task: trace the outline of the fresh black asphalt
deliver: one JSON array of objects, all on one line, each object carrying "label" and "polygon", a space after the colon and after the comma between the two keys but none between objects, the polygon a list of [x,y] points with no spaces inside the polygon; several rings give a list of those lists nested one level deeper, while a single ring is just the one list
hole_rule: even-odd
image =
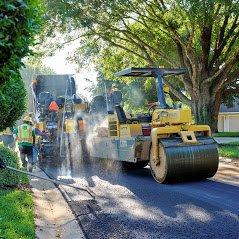
[{"label": "fresh black asphalt", "polygon": [[[89,165],[80,166],[74,176],[75,185],[84,185],[89,186],[96,195],[96,200],[94,200],[88,195],[73,189],[63,187],[71,200],[71,205],[80,220],[87,238],[97,239],[110,238],[122,239],[131,238],[145,239],[158,238],[166,239],[187,238],[199,238],[203,239],[208,238],[215,238],[222,239],[226,238],[235,239],[239,239],[239,187],[224,183],[207,180],[199,182],[182,183],[169,185],[163,185],[155,182],[151,175],[149,167],[135,171],[123,172],[119,169],[110,167],[106,165],[93,164]],[[55,170],[48,168],[48,171],[55,174]]]}]

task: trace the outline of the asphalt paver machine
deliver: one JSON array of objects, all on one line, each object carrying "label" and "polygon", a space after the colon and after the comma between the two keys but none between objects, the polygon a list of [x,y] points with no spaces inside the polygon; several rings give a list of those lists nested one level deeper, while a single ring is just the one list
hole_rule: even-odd
[{"label": "asphalt paver machine", "polygon": [[[40,158],[43,162],[48,158],[55,158],[58,162],[62,156],[65,157],[66,148],[66,141],[69,142],[69,134],[74,133],[75,123],[75,115],[79,112],[86,111],[88,107],[87,102],[76,94],[75,78],[71,75],[38,75],[32,84],[34,104],[34,113],[37,128],[44,132],[47,132],[48,138],[39,138],[38,143]],[[50,104],[55,104],[56,110],[51,110]]]},{"label": "asphalt paver machine", "polygon": [[163,183],[177,181],[204,179],[214,176],[217,171],[219,160],[217,144],[211,136],[211,131],[209,125],[197,125],[192,123],[192,118],[191,109],[187,108],[172,108],[168,106],[165,99],[163,78],[183,74],[187,71],[183,69],[151,68],[130,68],[116,73],[116,76],[123,77],[154,77],[156,81],[158,101],[150,115],[144,115],[134,118],[127,117],[121,105],[116,105],[114,112],[108,112],[107,119],[108,123],[107,127],[100,127],[97,134],[91,138],[91,147],[89,147],[89,152],[92,157],[103,158],[107,158],[113,160],[121,161],[124,166],[131,168],[141,168],[149,164],[151,169],[152,174],[156,181]]}]

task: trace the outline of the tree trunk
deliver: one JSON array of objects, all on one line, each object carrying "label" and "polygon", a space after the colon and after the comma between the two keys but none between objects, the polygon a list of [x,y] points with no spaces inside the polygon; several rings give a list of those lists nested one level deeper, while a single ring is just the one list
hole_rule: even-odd
[{"label": "tree trunk", "polygon": [[194,116],[195,122],[197,124],[205,124],[210,126],[212,132],[217,132],[218,128],[217,123],[218,125],[218,115],[220,107],[221,101],[221,97],[219,96],[215,97],[215,98],[210,95],[209,88],[205,87],[204,87],[196,94],[191,94],[192,102],[192,112]]}]

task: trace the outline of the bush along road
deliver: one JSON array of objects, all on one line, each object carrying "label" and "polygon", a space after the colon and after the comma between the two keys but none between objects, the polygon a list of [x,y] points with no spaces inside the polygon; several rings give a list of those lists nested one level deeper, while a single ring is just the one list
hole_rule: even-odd
[{"label": "bush along road", "polygon": [[[20,174],[15,173],[8,170],[4,170],[0,169],[0,238],[14,239],[19,238],[30,239],[34,239],[35,237],[34,211],[33,204],[32,196],[29,187],[29,180],[27,176]],[[0,146],[0,156],[6,165],[20,169],[20,165],[18,156],[9,149],[2,146]]]}]

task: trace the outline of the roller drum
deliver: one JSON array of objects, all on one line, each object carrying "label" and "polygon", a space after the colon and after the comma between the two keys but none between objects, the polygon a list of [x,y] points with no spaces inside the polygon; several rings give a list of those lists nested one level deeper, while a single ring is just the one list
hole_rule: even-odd
[{"label": "roller drum", "polygon": [[201,179],[205,179],[214,176],[217,171],[218,167],[219,159],[217,147],[217,143],[212,138],[208,137],[197,137],[198,144],[184,144],[181,138],[167,138],[159,140],[159,156],[158,160],[153,159],[152,154],[150,157],[150,162],[151,170],[152,174],[156,180],[162,183],[177,181],[185,181]]}]

